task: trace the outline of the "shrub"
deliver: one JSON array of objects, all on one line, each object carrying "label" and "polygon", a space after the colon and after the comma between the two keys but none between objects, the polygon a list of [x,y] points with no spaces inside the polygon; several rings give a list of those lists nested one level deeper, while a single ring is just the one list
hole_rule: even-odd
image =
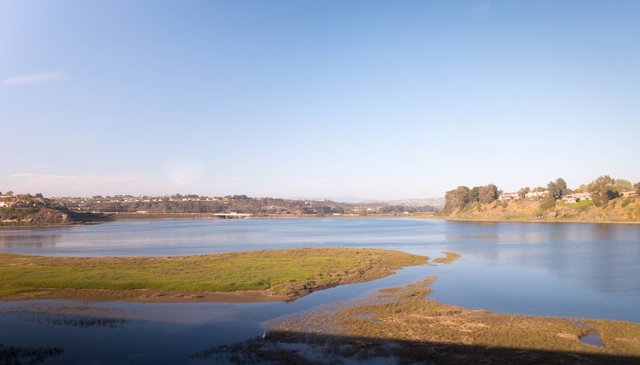
[{"label": "shrub", "polygon": [[548,210],[556,207],[556,201],[551,197],[547,197],[542,200],[540,205],[540,209],[544,210]]}]

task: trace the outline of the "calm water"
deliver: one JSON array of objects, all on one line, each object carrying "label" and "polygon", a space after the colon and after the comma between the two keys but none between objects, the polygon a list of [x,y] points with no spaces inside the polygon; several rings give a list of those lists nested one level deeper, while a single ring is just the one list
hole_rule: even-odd
[{"label": "calm water", "polygon": [[[263,323],[270,319],[311,309],[319,305],[364,296],[378,289],[416,281],[430,275],[438,275],[432,297],[443,302],[508,313],[617,319],[640,322],[640,225],[513,223],[476,223],[405,219],[280,219],[192,221],[123,221],[94,226],[20,230],[0,230],[0,252],[73,256],[182,255],[245,250],[335,246],[387,248],[434,256],[445,250],[460,252],[464,257],[451,266],[407,268],[390,277],[367,283],[347,285],[314,293],[291,303],[226,304],[222,303],[159,304],[103,303],[86,304],[61,301],[18,303],[0,301],[0,343],[6,346],[63,347],[65,353],[47,360],[50,364],[87,363],[190,363],[207,363],[188,356],[218,345],[261,335]],[[54,314],[41,308],[79,306],[83,306],[83,311]]]}]

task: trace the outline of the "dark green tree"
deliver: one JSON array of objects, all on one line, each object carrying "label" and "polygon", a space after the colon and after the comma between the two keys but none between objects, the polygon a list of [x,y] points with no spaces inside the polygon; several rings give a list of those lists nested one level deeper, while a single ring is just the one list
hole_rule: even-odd
[{"label": "dark green tree", "polygon": [[497,186],[493,184],[489,184],[489,185],[479,187],[479,201],[484,204],[488,204],[493,202],[493,201],[497,200],[499,193],[498,195],[498,190]]},{"label": "dark green tree", "polygon": [[618,192],[620,193],[621,192],[633,190],[633,186],[631,182],[627,180],[623,179],[615,179],[614,185],[614,189]]},{"label": "dark green tree", "polygon": [[617,198],[619,194],[614,185],[615,184],[615,180],[606,174],[605,176],[601,176],[588,185],[587,189],[591,193],[593,201],[596,206],[603,206],[607,204],[609,200]]},{"label": "dark green tree", "polygon": [[523,187],[525,188],[521,188],[518,192],[518,196],[519,195],[521,199],[523,199],[527,196],[525,195],[530,192],[530,188],[528,187]]},{"label": "dark green tree", "polygon": [[549,192],[549,196],[553,198],[555,200],[561,199],[567,192],[567,185],[564,179],[560,178],[559,178],[554,181],[548,183],[547,188]]},{"label": "dark green tree", "polygon": [[470,193],[470,189],[465,186],[460,186],[455,189],[446,192],[445,197],[445,205],[443,211],[446,213],[450,213],[456,210],[464,207],[468,202],[469,197]]},{"label": "dark green tree", "polygon": [[480,201],[480,188],[482,187],[477,187],[477,186],[470,189],[467,201],[468,204],[472,203],[476,203]]}]

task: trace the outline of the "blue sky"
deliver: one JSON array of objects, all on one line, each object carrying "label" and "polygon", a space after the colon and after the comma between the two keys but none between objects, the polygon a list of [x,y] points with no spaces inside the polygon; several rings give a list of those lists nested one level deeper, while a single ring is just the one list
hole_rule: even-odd
[{"label": "blue sky", "polygon": [[439,196],[455,186],[494,183],[507,191],[542,184],[561,176],[573,187],[603,174],[640,181],[640,1],[337,1],[4,1],[0,2],[0,130],[1,136],[0,191],[42,192],[48,195],[139,194],[185,193],[343,199],[392,199]]}]

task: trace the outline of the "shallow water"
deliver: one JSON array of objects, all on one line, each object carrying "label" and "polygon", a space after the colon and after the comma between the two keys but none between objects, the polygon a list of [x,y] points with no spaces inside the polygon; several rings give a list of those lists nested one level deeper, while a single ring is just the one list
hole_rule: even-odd
[{"label": "shallow water", "polygon": [[[450,266],[422,266],[403,269],[398,274],[372,282],[347,285],[318,292],[290,303],[225,304],[219,303],[145,304],[109,302],[84,305],[106,313],[78,318],[41,312],[36,306],[70,306],[79,304],[61,301],[18,303],[0,302],[0,344],[15,346],[64,347],[64,353],[46,360],[53,364],[106,361],[110,363],[203,363],[188,356],[215,346],[263,334],[261,324],[267,320],[313,308],[319,305],[360,297],[383,287],[397,286],[419,280],[430,275],[438,275],[432,298],[447,303],[508,313],[617,319],[640,322],[640,225],[518,223],[481,223],[410,219],[337,219],[273,219],[190,221],[121,221],[101,225],[39,229],[0,230],[0,251],[29,254],[86,256],[145,255],[182,255],[245,250],[335,246],[388,248],[433,256],[447,250],[461,253],[463,257]],[[91,325],[109,323],[104,318],[121,319],[117,326]]]},{"label": "shallow water", "polygon": [[580,338],[581,341],[587,344],[598,347],[604,347],[604,345],[601,340],[600,336],[596,333],[590,333],[581,337]]}]

